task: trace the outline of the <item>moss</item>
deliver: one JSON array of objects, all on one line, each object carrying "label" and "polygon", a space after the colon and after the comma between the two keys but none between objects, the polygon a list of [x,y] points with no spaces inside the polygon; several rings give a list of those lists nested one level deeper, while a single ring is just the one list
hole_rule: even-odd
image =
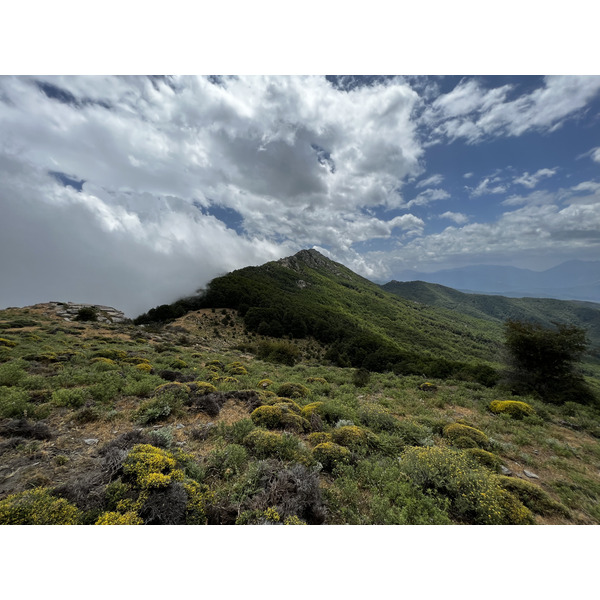
[{"label": "moss", "polygon": [[490,411],[496,414],[506,414],[513,418],[518,419],[535,414],[535,410],[528,404],[522,401],[504,400],[505,401],[495,400],[490,403]]},{"label": "moss", "polygon": [[293,399],[304,398],[308,396],[310,392],[310,390],[301,384],[288,382],[283,384],[278,388],[277,393],[280,396]]},{"label": "moss", "polygon": [[0,502],[0,525],[63,525],[78,524],[81,515],[78,509],[66,500],[52,496],[47,488],[38,488],[12,495]]},{"label": "moss", "polygon": [[337,465],[346,464],[350,461],[351,455],[350,451],[348,449],[333,442],[324,442],[314,447],[312,451],[313,453],[313,457],[322,465],[324,470],[331,472]]},{"label": "moss", "polygon": [[105,512],[99,517],[95,523],[97,525],[141,525],[145,523],[133,510],[125,513],[113,512]]},{"label": "moss", "polygon": [[473,427],[459,423],[453,423],[445,427],[443,431],[445,437],[449,439],[452,444],[460,448],[487,446],[489,442],[489,440],[485,433]]}]

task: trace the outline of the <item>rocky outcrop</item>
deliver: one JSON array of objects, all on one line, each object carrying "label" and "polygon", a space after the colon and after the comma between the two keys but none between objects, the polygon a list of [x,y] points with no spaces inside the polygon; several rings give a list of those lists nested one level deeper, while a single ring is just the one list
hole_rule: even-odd
[{"label": "rocky outcrop", "polygon": [[122,323],[128,320],[122,312],[112,307],[100,305],[72,303],[73,302],[50,302],[49,305],[54,308],[55,313],[67,321],[74,321],[80,309],[86,307],[91,307],[96,309],[97,313],[97,322],[104,323]]}]

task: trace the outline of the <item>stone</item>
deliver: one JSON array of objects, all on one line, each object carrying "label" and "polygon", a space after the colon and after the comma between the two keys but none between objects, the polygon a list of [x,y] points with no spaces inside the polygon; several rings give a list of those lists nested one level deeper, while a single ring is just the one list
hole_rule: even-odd
[{"label": "stone", "polygon": [[97,444],[99,440],[96,438],[86,438],[88,439],[84,439],[84,442],[89,445],[93,445]]},{"label": "stone", "polygon": [[512,471],[508,468],[503,465],[500,466],[500,471],[502,475],[508,476],[512,475]]},{"label": "stone", "polygon": [[539,476],[536,474],[532,472],[525,469],[524,468],[523,472],[527,477],[535,479],[539,479]]}]

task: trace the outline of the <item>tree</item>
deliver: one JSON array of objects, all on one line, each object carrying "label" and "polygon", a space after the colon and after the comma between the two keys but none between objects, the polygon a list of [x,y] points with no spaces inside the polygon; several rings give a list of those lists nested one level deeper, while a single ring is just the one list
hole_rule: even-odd
[{"label": "tree", "polygon": [[545,402],[562,403],[569,401],[589,403],[595,398],[586,385],[582,376],[577,370],[577,365],[587,349],[587,344],[585,330],[576,326],[554,323],[554,328],[548,328],[537,323],[509,320],[505,324],[505,343],[509,356],[509,367],[507,378],[513,392],[517,394],[537,393]]}]

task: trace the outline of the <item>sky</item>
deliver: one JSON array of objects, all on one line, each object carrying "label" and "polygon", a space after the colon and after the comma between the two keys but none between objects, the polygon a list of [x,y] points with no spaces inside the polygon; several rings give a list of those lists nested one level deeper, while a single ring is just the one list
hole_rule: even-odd
[{"label": "sky", "polygon": [[385,282],[408,268],[428,272],[465,265],[497,264],[542,270],[571,259],[594,260],[600,256],[600,76],[324,76],[134,76],[0,75],[0,308],[55,300],[109,304],[134,316],[152,307],[192,293],[219,274],[286,256],[311,247],[374,281]]}]

